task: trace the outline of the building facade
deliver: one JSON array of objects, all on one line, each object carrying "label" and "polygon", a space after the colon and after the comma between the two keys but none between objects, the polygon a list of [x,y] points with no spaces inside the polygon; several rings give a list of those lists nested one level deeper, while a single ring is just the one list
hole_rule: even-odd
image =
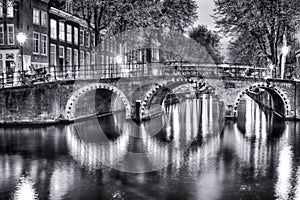
[{"label": "building facade", "polygon": [[21,70],[21,66],[22,64],[20,46],[15,36],[22,31],[28,38],[23,47],[23,58],[24,70],[28,70],[28,65],[46,66],[48,63],[48,16],[48,0],[30,0],[24,1],[5,0],[0,3],[0,73],[4,75],[6,80],[7,76],[15,78],[15,74]]},{"label": "building facade", "polygon": [[[52,74],[55,69],[57,72],[64,71],[87,71],[95,68],[95,54],[94,50],[95,42],[95,35],[92,31],[88,29],[87,23],[83,20],[73,15],[70,6],[66,6],[66,10],[60,10],[54,7],[50,7],[49,0],[5,0],[0,3],[0,76],[5,76],[5,82],[8,75],[12,74],[14,80],[17,78],[18,72],[22,70],[22,62],[24,71],[30,70],[30,66],[36,68],[48,68]],[[16,38],[17,34],[22,32],[28,37],[23,47],[23,63],[21,59],[21,48]]]},{"label": "building facade", "polygon": [[51,7],[49,10],[49,39],[50,37],[49,50],[50,53],[49,58],[49,62],[50,66],[56,66],[56,68],[59,72],[70,71],[75,72],[78,74],[84,74],[89,71],[94,69],[95,63],[95,59],[96,54],[94,50],[95,42],[95,35],[88,27],[87,23],[83,20],[67,12]]}]

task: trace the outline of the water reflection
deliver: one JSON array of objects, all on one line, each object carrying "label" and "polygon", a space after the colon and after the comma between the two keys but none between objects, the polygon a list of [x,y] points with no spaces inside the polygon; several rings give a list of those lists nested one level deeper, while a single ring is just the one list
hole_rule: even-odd
[{"label": "water reflection", "polygon": [[[93,122],[88,121],[82,122],[78,125],[68,127],[67,136],[67,143],[72,155],[81,165],[85,165],[91,169],[96,169],[104,165],[113,168],[127,170],[128,160],[130,160],[130,166],[135,170],[142,169],[148,171],[154,171],[165,167],[172,163],[174,168],[179,168],[181,164],[183,155],[193,142],[198,140],[198,144],[202,143],[212,137],[218,136],[220,128],[218,123],[213,123],[213,109],[217,110],[219,107],[213,107],[213,101],[211,97],[206,96],[202,99],[196,100],[189,100],[167,108],[168,115],[155,118],[138,126],[130,121],[125,121],[124,113],[115,114],[114,117],[106,118],[112,120],[105,123],[119,127],[119,132],[113,135],[120,136],[111,141],[106,143],[99,135],[102,133],[97,133],[97,125],[93,126]],[[206,154],[211,149],[216,142],[215,140],[211,140],[207,147],[197,153],[200,154]],[[78,132],[78,127],[89,127],[89,129],[81,129]],[[199,108],[204,106],[209,108],[203,109],[201,113]],[[108,138],[110,134],[103,130]],[[156,127],[161,127],[160,131]],[[157,130],[156,134],[153,130]],[[98,141],[95,137],[99,137]],[[100,128],[103,126],[100,123]]]},{"label": "water reflection", "polygon": [[34,183],[29,179],[31,178],[26,177],[22,177],[21,176],[20,181],[16,187],[16,191],[14,195],[14,200],[34,200],[38,199],[38,196],[36,192],[34,187]]},{"label": "water reflection", "polygon": [[285,122],[282,118],[275,114],[271,111],[258,105],[249,97],[245,97],[240,103],[238,111],[238,120],[237,124],[240,131],[246,135],[244,136],[250,139],[255,138],[261,140],[265,142],[268,137],[273,138],[279,136],[284,132],[285,128]]},{"label": "water reflection", "polygon": [[[169,114],[154,119],[135,127],[130,121],[125,121],[123,112],[100,120],[109,142],[103,143],[97,142],[98,136],[92,137],[87,134],[79,134],[74,125],[43,128],[0,128],[0,199],[12,199],[17,197],[47,199],[156,199],[286,199],[300,199],[300,193],[300,123],[280,121],[253,102],[245,102],[239,110],[239,118],[237,122],[227,121],[224,126],[218,118],[218,106],[216,101],[208,95],[204,95],[201,99],[186,101],[168,108]],[[153,163],[170,164],[156,171],[140,174],[125,173],[108,167],[106,163],[116,166],[124,166],[124,162],[130,153],[149,153],[142,162],[131,162],[139,168],[146,168]],[[82,127],[89,130],[94,130],[93,124],[87,121],[82,123]],[[189,140],[193,141],[184,153],[178,150],[181,146],[185,146]],[[163,127],[155,134],[157,127]]]}]

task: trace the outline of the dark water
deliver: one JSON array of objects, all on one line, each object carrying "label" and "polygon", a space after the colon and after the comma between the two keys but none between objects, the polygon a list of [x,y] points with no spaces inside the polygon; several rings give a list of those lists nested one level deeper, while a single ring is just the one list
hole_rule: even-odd
[{"label": "dark water", "polygon": [[[123,121],[124,114],[122,113],[69,126],[60,126],[44,128],[0,128],[0,199],[85,199],[89,200],[96,199],[230,199],[300,199],[300,163],[299,156],[300,150],[299,123],[287,122],[281,120],[268,111],[259,109],[257,105],[249,99],[241,102],[238,122],[228,121],[223,124],[222,118],[218,116],[218,106],[212,98],[204,96],[204,100],[190,100],[166,108],[166,115],[152,120],[138,127],[129,121]],[[99,126],[104,133],[99,132]]]}]

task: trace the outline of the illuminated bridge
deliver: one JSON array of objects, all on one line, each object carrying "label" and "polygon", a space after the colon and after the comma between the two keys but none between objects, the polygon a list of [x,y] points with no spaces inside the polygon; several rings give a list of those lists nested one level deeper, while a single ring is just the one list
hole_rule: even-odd
[{"label": "illuminated bridge", "polygon": [[200,94],[212,94],[220,106],[220,112],[231,118],[237,117],[238,106],[241,99],[246,95],[251,97],[257,102],[262,104],[271,109],[279,116],[286,119],[300,118],[299,99],[299,85],[298,81],[266,78],[267,70],[263,68],[255,69],[250,66],[232,65],[233,66],[201,63],[175,62],[170,61],[163,63],[131,64],[124,65],[120,64],[101,66],[89,66],[88,70],[83,68],[79,71],[73,71],[71,67],[60,68],[50,67],[37,79],[31,79],[25,76],[17,75],[9,82],[8,77],[3,76],[0,102],[2,111],[0,118],[1,123],[25,123],[29,122],[40,123],[72,122],[77,119],[125,110],[127,119],[148,119],[163,112],[162,106],[169,94],[175,94],[179,87],[185,95],[176,95],[180,98],[196,97]]}]

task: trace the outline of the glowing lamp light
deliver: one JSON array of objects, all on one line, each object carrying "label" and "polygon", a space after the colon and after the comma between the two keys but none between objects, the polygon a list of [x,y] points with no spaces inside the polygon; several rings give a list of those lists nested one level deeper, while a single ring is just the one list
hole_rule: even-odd
[{"label": "glowing lamp light", "polygon": [[117,64],[122,64],[123,63],[123,59],[122,56],[119,55],[115,57],[115,60]]},{"label": "glowing lamp light", "polygon": [[285,57],[288,53],[289,51],[289,49],[287,46],[283,46],[282,49],[282,53]]},{"label": "glowing lamp light", "polygon": [[22,46],[24,45],[27,39],[27,37],[24,33],[20,32],[21,33],[18,33],[16,37],[19,44]]}]

